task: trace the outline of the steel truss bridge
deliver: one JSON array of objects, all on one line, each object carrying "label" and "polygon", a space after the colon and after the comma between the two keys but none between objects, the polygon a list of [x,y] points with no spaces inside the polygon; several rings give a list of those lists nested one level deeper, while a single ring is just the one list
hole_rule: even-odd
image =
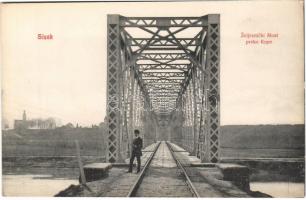
[{"label": "steel truss bridge", "polygon": [[200,158],[202,162],[218,162],[219,152],[220,114],[219,78],[220,70],[220,17],[216,14],[210,14],[199,17],[126,17],[118,15],[108,15],[107,28],[107,123],[108,130],[107,135],[107,161],[112,162],[121,162],[130,155],[134,129],[139,129],[144,140],[146,146],[158,140],[168,140],[181,146],[194,155]]}]

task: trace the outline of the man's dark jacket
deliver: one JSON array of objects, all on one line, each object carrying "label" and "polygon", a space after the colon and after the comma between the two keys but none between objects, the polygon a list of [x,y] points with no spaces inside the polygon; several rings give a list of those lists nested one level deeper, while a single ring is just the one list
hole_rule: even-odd
[{"label": "man's dark jacket", "polygon": [[142,154],[141,150],[143,146],[143,142],[142,138],[138,137],[139,138],[135,138],[133,141],[133,143],[132,154],[133,154],[137,156],[142,156]]}]

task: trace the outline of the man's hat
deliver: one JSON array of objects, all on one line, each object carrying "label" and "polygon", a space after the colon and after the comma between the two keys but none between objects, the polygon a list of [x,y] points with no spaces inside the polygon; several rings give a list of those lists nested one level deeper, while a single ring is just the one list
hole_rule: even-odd
[{"label": "man's hat", "polygon": [[134,134],[139,135],[140,133],[140,131],[136,129],[135,131],[134,129]]}]

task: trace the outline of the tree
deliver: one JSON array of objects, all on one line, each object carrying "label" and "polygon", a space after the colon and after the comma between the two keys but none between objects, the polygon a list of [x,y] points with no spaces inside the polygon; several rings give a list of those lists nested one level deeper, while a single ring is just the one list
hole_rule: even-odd
[{"label": "tree", "polygon": [[5,130],[9,128],[9,123],[7,119],[3,118],[2,119],[2,130]]},{"label": "tree", "polygon": [[68,123],[64,126],[67,128],[74,128],[74,125],[73,124],[69,122],[70,123]]}]

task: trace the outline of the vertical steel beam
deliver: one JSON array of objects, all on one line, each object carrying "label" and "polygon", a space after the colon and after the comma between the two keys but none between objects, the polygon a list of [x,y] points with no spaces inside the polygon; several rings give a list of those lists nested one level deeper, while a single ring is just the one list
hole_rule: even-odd
[{"label": "vertical steel beam", "polygon": [[129,111],[129,143],[128,156],[130,156],[132,151],[132,146],[134,131],[134,112],[135,94],[135,89],[134,85],[136,81],[134,78],[134,72],[132,68],[130,70],[130,76],[129,93],[129,106],[130,110]]},{"label": "vertical steel beam", "polygon": [[120,122],[120,114],[121,102],[120,77],[121,71],[120,34],[119,19],[119,15],[108,15],[107,18],[107,117],[108,121],[107,144],[107,148],[106,155],[107,161],[112,163],[118,161],[120,158]]},{"label": "vertical steel beam", "polygon": [[197,153],[197,138],[198,140],[197,133],[197,122],[198,118],[197,109],[197,97],[196,82],[196,78],[197,78],[196,74],[196,70],[193,70],[192,79],[193,97],[192,101],[193,101],[193,133],[193,148],[192,155],[196,155]]},{"label": "vertical steel beam", "polygon": [[193,147],[193,117],[192,112],[193,114],[192,99],[192,92],[191,90],[192,88],[190,84],[187,87],[186,95],[187,95],[187,113],[188,119],[187,117],[188,123],[188,151],[192,153]]},{"label": "vertical steel beam", "polygon": [[208,75],[208,121],[208,132],[205,139],[206,143],[206,147],[204,161],[207,162],[218,162],[219,156],[219,144],[220,122],[220,89],[219,85],[220,69],[220,16],[216,14],[211,14],[213,15],[208,15],[207,43],[207,51],[206,68]]}]

